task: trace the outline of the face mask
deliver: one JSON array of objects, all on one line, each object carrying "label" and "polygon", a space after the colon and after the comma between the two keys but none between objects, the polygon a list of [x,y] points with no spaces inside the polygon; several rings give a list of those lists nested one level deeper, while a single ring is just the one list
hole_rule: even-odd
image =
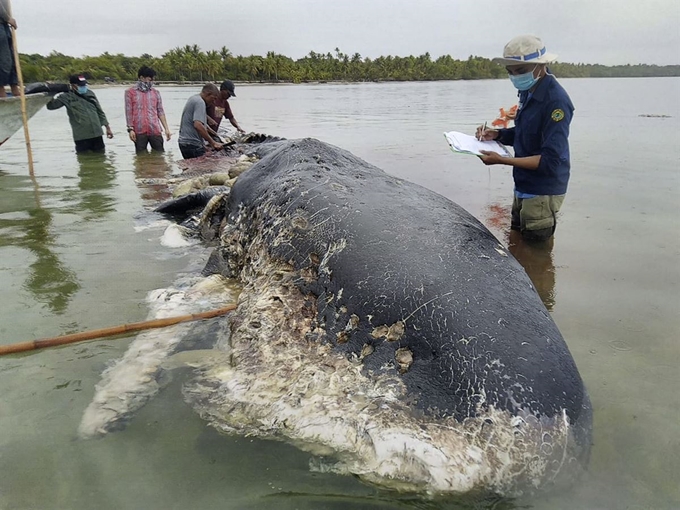
[{"label": "face mask", "polygon": [[150,90],[153,86],[153,82],[148,82],[139,80],[138,83],[137,88],[141,91],[146,92]]},{"label": "face mask", "polygon": [[533,70],[529,72],[523,74],[517,75],[509,75],[509,77],[514,86],[520,91],[525,91],[530,89],[538,82],[538,78],[535,78],[533,74],[536,68],[536,65]]},{"label": "face mask", "polygon": [[84,94],[88,91],[88,87],[86,86],[78,86],[77,89],[78,93],[82,95],[83,94]]}]

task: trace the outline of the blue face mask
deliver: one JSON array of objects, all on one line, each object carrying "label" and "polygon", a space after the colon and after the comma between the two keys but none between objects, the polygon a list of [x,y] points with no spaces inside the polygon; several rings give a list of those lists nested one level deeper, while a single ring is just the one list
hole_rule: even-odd
[{"label": "blue face mask", "polygon": [[538,82],[538,78],[535,78],[533,74],[536,68],[536,67],[531,71],[523,74],[517,75],[509,75],[509,77],[514,86],[520,91],[525,91],[530,89]]},{"label": "blue face mask", "polygon": [[84,94],[88,91],[88,87],[86,86],[78,86],[77,89],[78,93],[82,95],[83,94]]}]

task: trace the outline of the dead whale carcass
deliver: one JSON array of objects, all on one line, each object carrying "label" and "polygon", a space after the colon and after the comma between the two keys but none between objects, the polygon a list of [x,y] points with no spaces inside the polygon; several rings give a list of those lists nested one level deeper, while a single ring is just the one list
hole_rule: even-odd
[{"label": "dead whale carcass", "polygon": [[208,358],[200,367],[198,377],[185,387],[185,398],[218,430],[285,440],[318,455],[329,456],[324,468],[358,475],[364,480],[398,489],[442,493],[484,490],[510,495],[569,478],[589,458],[591,418],[590,403],[568,348],[521,267],[487,229],[462,208],[433,192],[391,176],[348,153],[318,141],[306,139],[262,146],[263,159],[240,177],[223,203],[225,216],[213,270],[239,279],[243,286],[237,311],[230,317],[230,338],[217,344],[230,355]]}]

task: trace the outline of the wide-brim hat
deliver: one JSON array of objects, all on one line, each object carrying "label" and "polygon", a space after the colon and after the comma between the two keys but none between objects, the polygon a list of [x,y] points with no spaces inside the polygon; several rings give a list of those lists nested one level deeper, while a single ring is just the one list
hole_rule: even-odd
[{"label": "wide-brim hat", "polygon": [[552,53],[548,53],[541,39],[532,35],[523,35],[514,38],[505,45],[503,53],[503,57],[492,58],[492,62],[506,66],[528,64],[544,64],[553,62],[557,59],[557,55]]}]

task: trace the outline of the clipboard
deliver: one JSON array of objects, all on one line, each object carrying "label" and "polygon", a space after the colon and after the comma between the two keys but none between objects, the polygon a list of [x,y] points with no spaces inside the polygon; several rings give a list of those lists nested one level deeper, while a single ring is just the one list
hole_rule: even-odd
[{"label": "clipboard", "polygon": [[456,153],[467,154],[481,156],[482,150],[495,152],[504,157],[511,157],[511,155],[504,145],[496,141],[479,141],[476,137],[455,131],[444,132],[444,136],[452,151]]}]

